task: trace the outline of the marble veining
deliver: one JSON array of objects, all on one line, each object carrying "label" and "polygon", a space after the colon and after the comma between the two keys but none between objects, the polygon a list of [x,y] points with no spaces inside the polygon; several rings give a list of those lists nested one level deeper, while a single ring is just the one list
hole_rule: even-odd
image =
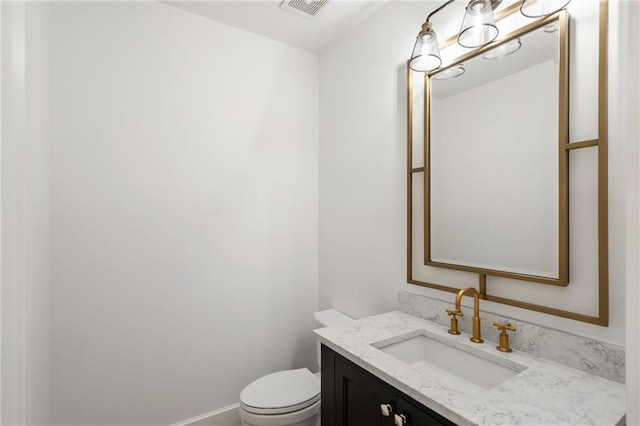
[{"label": "marble veining", "polygon": [[[485,338],[495,342],[499,340],[496,328],[492,326],[493,322],[509,322],[517,329],[517,333],[510,333],[510,341],[511,347],[528,353],[534,356],[544,358],[611,380],[624,383],[625,371],[625,352],[622,346],[598,341],[573,334],[481,311],[482,325],[481,335]],[[400,311],[432,321],[445,326],[449,326],[449,318],[445,313],[445,309],[452,309],[453,302],[447,303],[427,297],[402,291],[398,295],[398,305]],[[462,307],[463,317],[459,319],[460,330],[469,333],[471,332],[472,309]]]},{"label": "marble veining", "polygon": [[[494,342],[488,340],[482,344],[475,344],[469,341],[467,332],[455,337],[447,333],[447,327],[406,313],[397,311],[358,320],[351,324],[314,330],[319,341],[423,404],[460,425],[474,425],[493,426],[497,425],[612,426],[624,423],[625,392],[622,384],[542,358],[536,357],[519,350],[506,354],[496,351]],[[483,389],[446,371],[435,368],[415,368],[376,348],[416,334],[427,335],[473,354],[503,365],[518,365],[520,373],[489,390]]]}]

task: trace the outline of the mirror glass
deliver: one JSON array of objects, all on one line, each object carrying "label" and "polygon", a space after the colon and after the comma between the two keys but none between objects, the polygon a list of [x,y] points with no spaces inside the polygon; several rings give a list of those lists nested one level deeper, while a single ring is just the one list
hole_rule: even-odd
[{"label": "mirror glass", "polygon": [[562,91],[567,89],[561,78],[560,23],[558,19],[532,30],[428,76],[428,119],[427,156],[428,171],[425,175],[427,208],[425,216],[425,264],[474,271],[497,271],[562,281],[561,253],[566,242],[560,237],[567,224],[566,212],[562,213],[562,188],[566,181],[566,158],[563,153],[566,140],[561,134],[567,123],[562,123]]}]

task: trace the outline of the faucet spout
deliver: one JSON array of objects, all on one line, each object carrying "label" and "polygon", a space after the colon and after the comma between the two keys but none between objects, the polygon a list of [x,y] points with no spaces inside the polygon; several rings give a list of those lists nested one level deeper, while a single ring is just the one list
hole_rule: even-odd
[{"label": "faucet spout", "polygon": [[474,303],[473,328],[472,336],[470,340],[475,343],[483,343],[484,341],[481,337],[481,323],[479,315],[479,303],[480,295],[476,289],[471,287],[460,290],[457,294],[455,304],[456,311],[461,311],[461,301],[462,297],[466,294],[474,297]]}]

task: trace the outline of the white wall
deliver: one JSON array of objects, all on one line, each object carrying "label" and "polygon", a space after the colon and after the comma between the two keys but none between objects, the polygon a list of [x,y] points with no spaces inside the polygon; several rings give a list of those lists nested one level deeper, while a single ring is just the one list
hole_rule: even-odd
[{"label": "white wall", "polygon": [[51,3],[52,243],[52,389],[55,424],[170,424],[237,402],[240,390],[256,377],[281,369],[315,365],[312,311],[317,310],[318,108],[317,56],[156,2],[66,3]]},{"label": "white wall", "polygon": [[405,63],[421,20],[424,16],[424,3],[398,4],[391,2],[372,15],[352,33],[320,55],[320,201],[319,219],[320,239],[320,304],[323,309],[332,306],[355,317],[370,315],[395,309],[397,305],[397,292],[405,278],[406,192],[406,138]]},{"label": "white wall", "polygon": [[638,404],[640,400],[640,337],[638,331],[640,327],[640,221],[639,199],[640,195],[640,123],[637,119],[640,114],[640,32],[637,23],[640,18],[640,2],[622,2],[621,15],[628,17],[621,24],[622,28],[629,31],[629,37],[623,39],[628,43],[627,50],[630,54],[625,56],[626,69],[621,81],[627,83],[626,90],[630,95],[620,101],[627,106],[623,119],[625,123],[627,170],[627,180],[626,184],[628,197],[626,222],[627,226],[627,240],[626,313],[626,346],[627,424],[631,426],[640,425],[640,408]]},{"label": "white wall", "polygon": [[[335,305],[354,315],[377,313],[396,308],[396,293],[401,289],[445,300],[453,300],[450,294],[405,283],[406,204],[406,107],[405,64],[424,15],[436,7],[436,3],[391,2],[380,9],[350,35],[322,54],[320,58],[321,117],[320,174],[320,307]],[[611,132],[610,137],[610,284],[611,322],[608,328],[601,327],[483,301],[482,308],[501,314],[617,343],[624,343],[625,265],[625,227],[624,222],[626,203],[624,140],[614,131],[622,125],[619,116],[619,107],[612,102],[610,117]],[[623,54],[614,43],[610,51],[610,71],[613,82],[618,70],[618,62]],[[613,33],[617,32],[619,15],[613,14],[610,26]],[[618,93],[612,89],[611,100],[616,99]]]},{"label": "white wall", "polygon": [[49,328],[50,225],[48,107],[48,55],[47,35],[48,9],[45,3],[4,3],[0,5],[2,12],[2,249],[2,424],[48,424],[50,419]]}]

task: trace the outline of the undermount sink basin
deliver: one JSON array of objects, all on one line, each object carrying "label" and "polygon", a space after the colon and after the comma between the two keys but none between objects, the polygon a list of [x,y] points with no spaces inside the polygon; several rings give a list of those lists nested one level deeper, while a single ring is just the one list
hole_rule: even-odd
[{"label": "undermount sink basin", "polygon": [[380,350],[411,366],[415,369],[426,373],[433,372],[434,366],[462,379],[488,390],[514,377],[526,368],[525,366],[506,366],[478,356],[458,348],[438,341],[424,335],[410,336],[399,342],[388,344],[373,345]]}]

